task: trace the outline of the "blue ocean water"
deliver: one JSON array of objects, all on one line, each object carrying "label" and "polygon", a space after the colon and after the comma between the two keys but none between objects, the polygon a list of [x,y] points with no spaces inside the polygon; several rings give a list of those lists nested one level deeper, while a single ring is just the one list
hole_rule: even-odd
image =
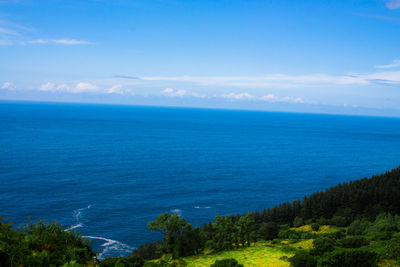
[{"label": "blue ocean water", "polygon": [[54,220],[91,238],[96,249],[104,256],[126,254],[139,245],[160,238],[159,234],[148,231],[145,225],[160,213],[167,212],[177,213],[196,225],[210,221],[218,214],[234,214],[258,210],[298,198],[341,182],[377,174],[398,166],[400,162],[400,118],[343,116],[265,112],[100,105],[0,102],[0,213],[4,221],[12,221],[17,225],[26,223],[26,217]]}]

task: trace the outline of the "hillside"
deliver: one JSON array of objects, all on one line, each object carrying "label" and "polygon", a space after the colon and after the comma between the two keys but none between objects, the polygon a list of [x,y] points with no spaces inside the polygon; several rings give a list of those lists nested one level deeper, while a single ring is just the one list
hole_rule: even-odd
[{"label": "hillside", "polygon": [[[241,215],[216,216],[215,220],[200,227],[194,227],[183,218],[175,214],[163,213],[147,225],[150,230],[159,231],[163,234],[163,240],[142,245],[128,257],[107,258],[100,261],[87,240],[78,233],[66,230],[56,223],[30,222],[23,228],[14,229],[11,224],[0,223],[0,266],[186,266],[228,266],[218,260],[233,259],[230,266],[321,266],[400,266],[400,173],[400,167],[381,175],[337,185],[322,192],[317,192],[305,197],[302,201],[296,200],[259,212],[251,212]],[[231,265],[237,260],[237,265]]]}]

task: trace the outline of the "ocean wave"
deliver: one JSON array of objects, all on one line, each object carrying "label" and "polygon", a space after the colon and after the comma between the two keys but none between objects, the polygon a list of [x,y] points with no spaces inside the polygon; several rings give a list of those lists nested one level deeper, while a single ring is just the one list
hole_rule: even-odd
[{"label": "ocean wave", "polygon": [[70,228],[68,228],[63,231],[70,231],[77,228],[82,227],[83,227],[83,224],[80,223],[75,225],[68,227]]},{"label": "ocean wave", "polygon": [[115,256],[116,251],[120,256],[123,256],[132,253],[132,252],[135,248],[121,242],[115,240],[109,239],[103,237],[89,236],[82,236],[85,238],[102,241],[105,242],[100,246],[104,248],[102,250],[97,257],[101,260],[108,256]]},{"label": "ocean wave", "polygon": [[83,217],[83,211],[84,211],[91,208],[91,205],[89,205],[86,207],[77,209],[73,211],[73,217],[75,218],[76,222],[76,224],[71,226],[64,230],[65,231],[70,231],[77,228],[84,227],[84,223],[82,222],[81,221]]},{"label": "ocean wave", "polygon": [[173,213],[179,215],[177,216],[182,216],[182,210],[180,209],[171,209],[170,211]]},{"label": "ocean wave", "polygon": [[198,206],[194,206],[195,209],[209,209],[213,207],[210,206],[203,206],[205,207]]},{"label": "ocean wave", "polygon": [[81,208],[73,211],[73,215],[78,222],[81,219],[82,215],[82,213],[83,211],[91,208],[91,205],[86,206],[88,207]]}]

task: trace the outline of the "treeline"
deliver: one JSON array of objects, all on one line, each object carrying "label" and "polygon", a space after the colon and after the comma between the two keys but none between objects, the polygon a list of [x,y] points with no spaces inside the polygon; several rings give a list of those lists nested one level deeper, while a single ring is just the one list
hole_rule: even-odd
[{"label": "treeline", "polygon": [[138,248],[135,253],[147,259],[157,258],[162,254],[169,253],[175,258],[201,253],[205,249],[216,251],[228,250],[247,245],[259,240],[271,240],[278,237],[285,238],[296,238],[300,233],[288,230],[292,226],[296,227],[306,224],[311,224],[315,227],[326,224],[344,227],[349,225],[359,218],[373,222],[379,214],[385,213],[392,214],[400,214],[400,166],[379,176],[375,176],[337,185],[322,192],[317,192],[304,197],[302,201],[298,200],[281,204],[270,209],[265,209],[261,212],[249,212],[243,215],[235,215],[217,216],[214,221],[199,227],[193,228],[185,219],[173,214],[161,214],[155,221],[148,224],[149,229],[161,231],[164,235],[163,242],[153,243],[148,243]]}]

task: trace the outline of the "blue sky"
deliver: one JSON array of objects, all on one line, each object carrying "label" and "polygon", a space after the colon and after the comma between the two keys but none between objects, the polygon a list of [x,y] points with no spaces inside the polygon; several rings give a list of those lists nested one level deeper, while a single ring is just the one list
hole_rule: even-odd
[{"label": "blue sky", "polygon": [[126,1],[120,0],[96,0],[80,1],[0,0],[0,99],[131,104],[253,109],[400,116],[400,0],[352,1],[261,1],[195,0],[189,1],[167,0]]}]

